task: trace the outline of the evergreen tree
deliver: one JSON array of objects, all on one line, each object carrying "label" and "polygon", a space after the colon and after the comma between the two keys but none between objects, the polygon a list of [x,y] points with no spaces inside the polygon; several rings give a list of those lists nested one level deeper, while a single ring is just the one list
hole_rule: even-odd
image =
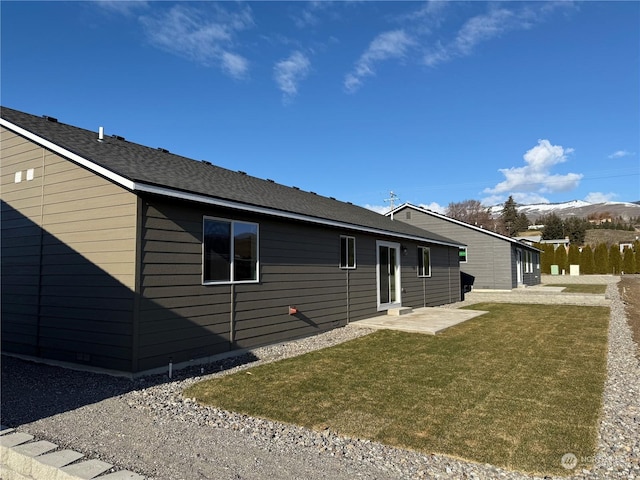
[{"label": "evergreen tree", "polygon": [[640,241],[636,240],[633,245],[635,256],[635,267],[636,273],[640,273]]},{"label": "evergreen tree", "polygon": [[589,224],[589,222],[583,219],[572,217],[567,219],[563,222],[565,235],[569,237],[570,243],[580,245],[584,243],[587,227]]},{"label": "evergreen tree", "polygon": [[580,253],[580,268],[581,274],[593,274],[595,269],[594,260],[594,254],[592,250],[590,245],[586,245]]},{"label": "evergreen tree", "polygon": [[624,249],[623,253],[621,271],[627,274],[632,274],[636,273],[635,268],[635,261],[633,249],[628,247]]},{"label": "evergreen tree", "polygon": [[618,244],[612,244],[609,250],[609,273],[619,274],[621,269],[621,263],[622,259],[619,248]]},{"label": "evergreen tree", "polygon": [[580,261],[580,252],[577,245],[573,244],[571,244],[569,248],[567,261],[568,265],[579,265]]},{"label": "evergreen tree", "polygon": [[549,244],[535,244],[536,248],[542,250],[540,259],[541,265],[541,273],[546,274],[551,274],[551,265],[554,264],[554,249],[553,245]]},{"label": "evergreen tree", "polygon": [[594,273],[599,274],[606,274],[610,273],[609,268],[609,251],[605,243],[599,243],[596,247],[594,253]]},{"label": "evergreen tree", "polygon": [[520,213],[517,217],[514,232],[523,232],[528,230],[529,225],[531,225],[531,223],[525,213]]},{"label": "evergreen tree", "polygon": [[504,204],[500,217],[500,221],[502,232],[500,232],[509,237],[516,235],[518,231],[518,215],[517,206],[515,201],[511,195],[510,195]]},{"label": "evergreen tree", "polygon": [[565,237],[564,230],[564,226],[562,220],[554,213],[544,216],[538,222],[544,224],[544,228],[542,232],[542,239],[548,240],[551,239],[562,239]]},{"label": "evergreen tree", "polygon": [[561,245],[556,248],[554,256],[554,264],[558,266],[559,270],[559,274],[563,274],[563,269],[565,272],[568,270],[567,259],[567,253],[564,245]]}]

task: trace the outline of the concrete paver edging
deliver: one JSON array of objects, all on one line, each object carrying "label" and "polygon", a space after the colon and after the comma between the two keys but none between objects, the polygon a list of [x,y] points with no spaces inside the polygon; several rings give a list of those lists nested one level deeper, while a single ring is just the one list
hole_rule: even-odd
[{"label": "concrete paver edging", "polygon": [[5,480],[144,480],[143,476],[127,470],[122,470],[104,474],[114,467],[108,463],[94,459],[83,459],[84,455],[73,450],[59,449],[58,445],[47,441],[34,440],[34,436],[20,432],[16,432],[10,428],[0,427],[0,477]]}]

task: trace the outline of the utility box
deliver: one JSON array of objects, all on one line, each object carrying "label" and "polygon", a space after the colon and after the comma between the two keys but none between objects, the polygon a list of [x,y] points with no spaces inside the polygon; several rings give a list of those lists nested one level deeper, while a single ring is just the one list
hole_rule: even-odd
[{"label": "utility box", "polygon": [[570,265],[570,275],[573,276],[579,276],[580,274],[580,266],[578,265]]},{"label": "utility box", "polygon": [[551,265],[551,275],[559,275],[559,266],[557,265]]}]

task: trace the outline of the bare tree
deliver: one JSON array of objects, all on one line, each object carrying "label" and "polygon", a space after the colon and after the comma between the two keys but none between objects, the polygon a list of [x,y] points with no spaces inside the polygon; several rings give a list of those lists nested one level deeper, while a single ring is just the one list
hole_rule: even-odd
[{"label": "bare tree", "polygon": [[488,229],[493,230],[494,226],[494,221],[491,216],[489,207],[484,207],[480,201],[471,199],[460,202],[451,202],[446,209],[445,214],[450,217],[476,226]]}]

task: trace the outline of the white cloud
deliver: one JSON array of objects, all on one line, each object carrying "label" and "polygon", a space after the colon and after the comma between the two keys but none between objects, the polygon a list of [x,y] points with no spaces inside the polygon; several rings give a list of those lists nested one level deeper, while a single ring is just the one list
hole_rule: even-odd
[{"label": "white cloud", "polygon": [[375,38],[370,44],[368,48],[361,56],[350,73],[345,76],[343,85],[347,92],[351,93],[356,91],[362,84],[364,77],[375,76],[375,65],[380,62],[391,59],[400,58],[404,57],[409,47],[416,42],[404,30],[395,30],[382,33]]},{"label": "white cloud", "polygon": [[459,57],[471,55],[478,44],[501,36],[510,31],[528,29],[543,21],[547,15],[557,8],[569,7],[571,2],[552,2],[538,5],[534,4],[526,5],[517,9],[510,9],[502,6],[498,7],[491,3],[488,12],[471,18],[464,23],[451,41],[447,42],[440,40],[436,41],[433,46],[427,48],[423,58],[423,64],[432,67]]},{"label": "white cloud", "polygon": [[621,158],[634,155],[633,154],[633,153],[626,150],[618,150],[608,156],[609,159],[614,159]]},{"label": "white cloud", "polygon": [[247,7],[237,11],[228,11],[217,5],[211,11],[182,4],[178,4],[167,10],[153,15],[139,17],[150,43],[163,50],[206,66],[216,66],[220,68],[227,74],[235,78],[242,78],[247,73],[249,64],[245,58],[232,51],[235,35],[239,32],[253,26],[253,20],[251,10]]},{"label": "white cloud", "polygon": [[602,203],[612,201],[619,195],[612,192],[608,193],[598,192],[591,192],[585,196],[585,201],[591,203]]},{"label": "white cloud", "polygon": [[297,95],[298,91],[298,85],[309,73],[311,64],[307,56],[299,51],[295,51],[287,58],[277,63],[274,67],[274,76],[275,80],[283,94],[283,100],[288,101]]},{"label": "white cloud", "polygon": [[145,9],[149,6],[149,2],[141,0],[132,0],[128,1],[116,0],[97,0],[95,4],[108,11],[122,15],[131,16],[141,9]]},{"label": "white cloud", "polygon": [[446,207],[442,206],[436,202],[432,202],[429,204],[419,204],[418,206],[422,208],[426,209],[439,213],[444,214],[446,210]]},{"label": "white cloud", "polygon": [[448,25],[453,18],[445,18],[445,12],[454,8],[449,6],[455,2],[437,1],[429,1],[422,4],[411,12],[394,18],[401,28],[379,34],[371,43],[355,64],[353,69],[345,75],[343,86],[347,92],[352,93],[359,89],[366,78],[375,75],[375,65],[381,61],[408,57],[409,61],[433,67],[457,58],[471,55],[479,44],[501,36],[510,31],[528,29],[543,22],[552,12],[559,8],[572,8],[570,1],[537,3],[503,2],[489,2],[486,12],[472,17],[463,22],[450,39],[438,34],[447,19]]},{"label": "white cloud", "polygon": [[363,207],[370,210],[383,215],[390,211],[390,210],[389,206],[383,206],[366,204]]},{"label": "white cloud", "polygon": [[525,193],[547,193],[566,192],[576,188],[583,176],[582,174],[572,173],[561,175],[551,173],[551,169],[556,165],[567,161],[567,155],[572,153],[573,149],[551,144],[548,140],[543,139],[538,141],[537,145],[526,152],[523,157],[526,162],[526,166],[499,169],[506,179],[492,188],[487,188],[483,191],[493,195],[511,193],[515,195],[521,195]]}]

